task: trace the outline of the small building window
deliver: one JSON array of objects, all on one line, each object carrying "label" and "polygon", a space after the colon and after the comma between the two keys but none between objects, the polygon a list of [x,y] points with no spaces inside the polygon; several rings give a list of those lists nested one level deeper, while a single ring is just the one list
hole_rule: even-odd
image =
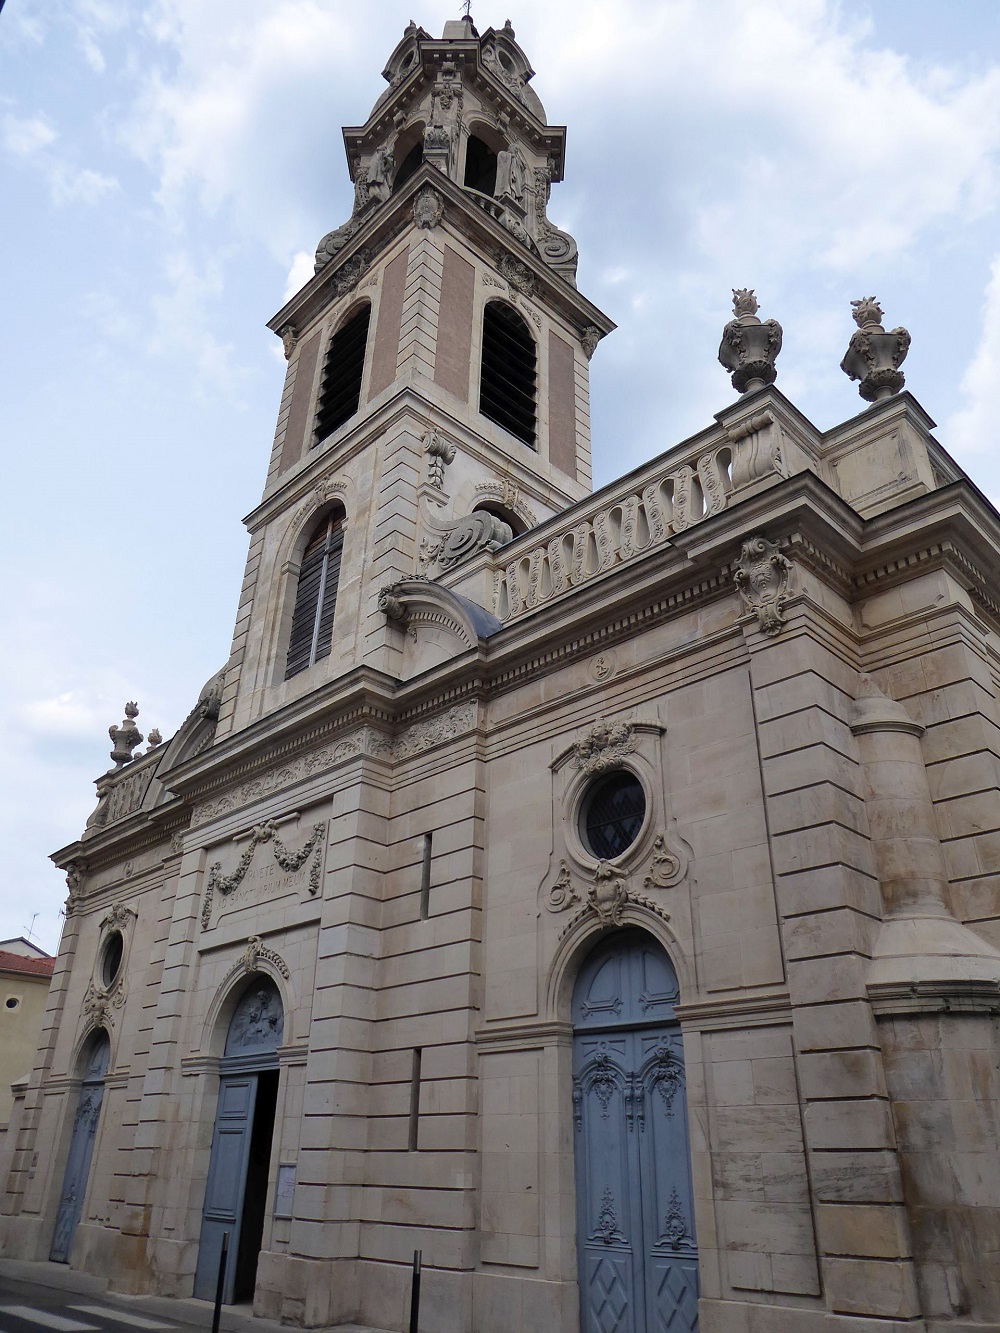
[{"label": "small building window", "polygon": [[371,311],[371,305],[367,303],[336,332],[331,340],[325,362],[318,404],[314,444],[318,444],[358,411]]},{"label": "small building window", "polygon": [[287,659],[285,678],[289,678],[330,654],[342,552],[344,514],[340,511],[335,511],[322,520],[306,547],[300,568]]},{"label": "small building window", "polygon": [[645,793],[642,784],[633,773],[623,770],[599,778],[589,789],[581,809],[580,829],[585,845],[600,860],[612,860],[623,854],[637,839],[642,829],[646,811]]},{"label": "small building window", "polygon": [[124,952],[124,939],[122,933],[116,929],[109,933],[104,944],[101,957],[100,978],[104,988],[110,988],[117,979],[121,969]]},{"label": "small building window", "polygon": [[502,301],[490,301],[484,311],[479,412],[534,448],[536,436],[536,351],[534,341],[526,323],[514,309]]},{"label": "small building window", "polygon": [[12,996],[8,996],[5,1001],[5,1009],[12,1010],[18,1008],[20,1003],[19,997]]}]

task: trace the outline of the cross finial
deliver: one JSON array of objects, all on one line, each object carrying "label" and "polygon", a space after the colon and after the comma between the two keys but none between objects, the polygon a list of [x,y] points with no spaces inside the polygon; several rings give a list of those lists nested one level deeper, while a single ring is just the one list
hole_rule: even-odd
[{"label": "cross finial", "polygon": [[471,0],[464,0],[463,9],[465,18],[471,18]]}]

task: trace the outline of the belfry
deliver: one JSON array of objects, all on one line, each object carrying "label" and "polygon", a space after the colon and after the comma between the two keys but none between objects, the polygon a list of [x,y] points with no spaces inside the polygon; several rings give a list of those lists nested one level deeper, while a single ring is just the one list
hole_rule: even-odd
[{"label": "belfry", "polygon": [[221,1267],[224,1299],[294,1327],[408,1328],[412,1253],[423,1253],[422,1327],[454,1333],[732,1333],[971,1333],[999,1326],[1000,920],[995,851],[1000,833],[999,517],[943,448],[900,371],[910,341],[871,297],[858,300],[844,365],[866,406],[846,423],[818,429],[775,387],[783,330],[740,288],[718,353],[737,395],[697,434],[592,494],[588,363],[614,324],[577,289],[577,242],[548,218],[549,191],[563,178],[566,130],[549,124],[511,23],[480,33],[467,15],[434,38],[411,21],[383,71],[388,86],[364,124],[343,131],[355,199],[350,217],[319,241],[314,275],[272,320],[288,365],[261,502],[248,517],[249,550],[230,654],[173,738],[144,737],[130,700],[85,831],[53,857],[68,876],[66,923],[35,1070],[16,1096],[1,1175],[0,1254],[100,1274],[119,1292],[211,1298]]}]

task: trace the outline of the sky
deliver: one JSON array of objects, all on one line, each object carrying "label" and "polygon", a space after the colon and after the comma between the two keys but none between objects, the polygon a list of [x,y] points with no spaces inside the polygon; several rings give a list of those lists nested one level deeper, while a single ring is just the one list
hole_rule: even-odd
[{"label": "sky", "polygon": [[[340,126],[362,124],[385,85],[380,72],[411,17],[436,37],[462,6],[455,0],[7,0],[0,13],[0,435],[3,445],[0,697],[0,836],[5,853],[0,893],[0,938],[28,934],[54,952],[66,886],[47,856],[79,835],[95,802],[93,781],[110,766],[108,727],[121,722],[125,700],[139,701],[139,728],[172,734],[228,655],[247,542],[241,519],[259,501],[286,363],[265,322],[311,273],[316,242],[351,213]],[[595,485],[602,485],[710,423],[735,395],[716,358],[734,287],[749,286],[785,330],[777,386],[823,429],[865,407],[838,366],[853,329],[850,300],[876,294],[890,326],[911,330],[906,384],[938,424],[937,437],[995,503],[1000,490],[1000,4],[974,0],[506,0],[495,10],[476,0],[472,13],[480,31],[511,18],[550,122],[568,125],[566,181],[554,188],[549,216],[579,240],[579,288],[619,324],[591,361]]]}]

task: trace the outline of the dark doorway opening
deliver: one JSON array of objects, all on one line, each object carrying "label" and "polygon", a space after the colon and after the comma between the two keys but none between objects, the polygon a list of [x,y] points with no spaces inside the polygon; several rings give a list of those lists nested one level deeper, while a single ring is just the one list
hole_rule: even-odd
[{"label": "dark doorway opening", "polygon": [[236,1262],[233,1299],[236,1303],[253,1300],[258,1261],[263,1237],[269,1168],[278,1088],[278,1070],[268,1070],[258,1074],[239,1243]]}]

